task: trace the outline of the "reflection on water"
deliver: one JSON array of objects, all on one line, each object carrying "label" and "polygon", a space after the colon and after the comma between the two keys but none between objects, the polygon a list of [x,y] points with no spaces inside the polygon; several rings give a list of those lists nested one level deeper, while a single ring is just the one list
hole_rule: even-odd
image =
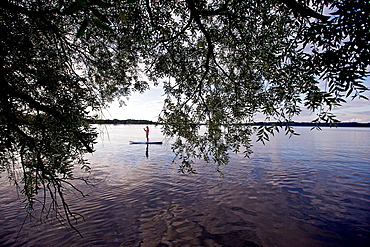
[{"label": "reflection on water", "polygon": [[[222,168],[223,176],[217,173],[214,166],[198,161],[195,166],[199,175],[186,175],[177,173],[178,165],[171,163],[173,155],[169,144],[159,145],[128,145],[129,141],[145,141],[141,126],[107,126],[107,132],[99,141],[97,152],[88,157],[93,169],[89,178],[93,186],[75,182],[88,195],[83,199],[71,191],[68,197],[71,209],[85,216],[85,221],[78,221],[77,226],[84,238],[55,222],[51,224],[41,224],[26,222],[23,229],[19,231],[25,216],[14,188],[6,182],[6,176],[1,176],[0,209],[0,245],[17,246],[184,246],[366,246],[370,240],[370,157],[368,149],[370,142],[370,129],[325,129],[321,132],[311,131],[307,128],[298,129],[302,136],[289,139],[280,134],[265,146],[256,144],[251,159],[245,159],[239,154],[232,155],[230,164]],[[152,127],[150,139],[154,141],[163,141],[160,131]],[[76,170],[76,175],[82,175]]]}]

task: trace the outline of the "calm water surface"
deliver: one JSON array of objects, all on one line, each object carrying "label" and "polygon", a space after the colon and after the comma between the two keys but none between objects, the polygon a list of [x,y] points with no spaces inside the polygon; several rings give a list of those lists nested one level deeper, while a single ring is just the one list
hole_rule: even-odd
[{"label": "calm water surface", "polygon": [[[232,153],[230,165],[222,167],[223,177],[215,171],[215,167],[200,161],[195,164],[198,175],[178,174],[178,164],[172,164],[173,154],[168,140],[164,140],[164,145],[128,145],[129,141],[145,141],[144,126],[136,125],[99,126],[104,133],[100,138],[94,154],[86,157],[90,160],[92,170],[90,176],[76,170],[76,176],[88,176],[92,186],[75,182],[87,196],[83,198],[72,191],[67,196],[73,211],[84,215],[85,221],[79,220],[76,225],[83,237],[57,223],[42,224],[27,220],[21,230],[25,215],[22,204],[13,186],[7,182],[7,174],[1,174],[0,203],[0,246],[301,246],[370,246],[370,129],[358,128],[325,129],[311,132],[309,128],[296,128],[302,136],[290,138],[279,134],[266,145],[256,144],[251,159],[244,159],[242,155]],[[151,141],[163,141],[160,130],[151,127]]]}]

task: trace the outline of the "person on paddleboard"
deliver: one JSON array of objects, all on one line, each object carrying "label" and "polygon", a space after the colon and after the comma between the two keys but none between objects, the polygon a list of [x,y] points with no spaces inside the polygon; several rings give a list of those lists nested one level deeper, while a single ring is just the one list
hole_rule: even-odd
[{"label": "person on paddleboard", "polygon": [[148,143],[149,141],[149,128],[147,125],[145,129],[144,127],[144,130],[146,134],[146,137]]}]

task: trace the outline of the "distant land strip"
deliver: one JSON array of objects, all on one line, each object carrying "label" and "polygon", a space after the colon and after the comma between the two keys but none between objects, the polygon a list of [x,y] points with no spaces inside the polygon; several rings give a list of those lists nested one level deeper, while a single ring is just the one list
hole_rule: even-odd
[{"label": "distant land strip", "polygon": [[112,119],[114,120],[108,119],[85,119],[88,123],[95,124],[146,124],[150,125],[157,124],[157,122],[155,122],[147,120],[140,120],[130,119],[124,120]]},{"label": "distant land strip", "polygon": [[[257,122],[255,123],[249,123],[239,124],[242,125],[265,126],[286,126],[288,125],[293,127],[295,126],[300,127],[298,126],[315,127],[370,127],[370,123],[347,122],[331,123],[333,124],[327,123],[323,123],[301,122],[288,122],[284,123],[280,122]],[[112,119],[114,120],[108,119],[86,119],[87,122],[91,124],[144,124],[151,125],[158,124],[162,124],[157,122],[146,120],[142,120],[128,119],[124,120]],[[203,125],[205,124],[201,124],[199,125]]]}]

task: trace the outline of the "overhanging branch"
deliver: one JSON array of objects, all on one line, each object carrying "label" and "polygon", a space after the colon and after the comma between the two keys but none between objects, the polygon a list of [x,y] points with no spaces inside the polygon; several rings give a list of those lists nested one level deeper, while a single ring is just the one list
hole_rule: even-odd
[{"label": "overhanging branch", "polygon": [[306,6],[301,5],[301,4],[294,0],[281,0],[284,4],[294,12],[294,14],[298,14],[302,16],[303,17],[312,17],[320,20],[324,22],[328,21],[329,17],[316,12],[310,8]]}]

